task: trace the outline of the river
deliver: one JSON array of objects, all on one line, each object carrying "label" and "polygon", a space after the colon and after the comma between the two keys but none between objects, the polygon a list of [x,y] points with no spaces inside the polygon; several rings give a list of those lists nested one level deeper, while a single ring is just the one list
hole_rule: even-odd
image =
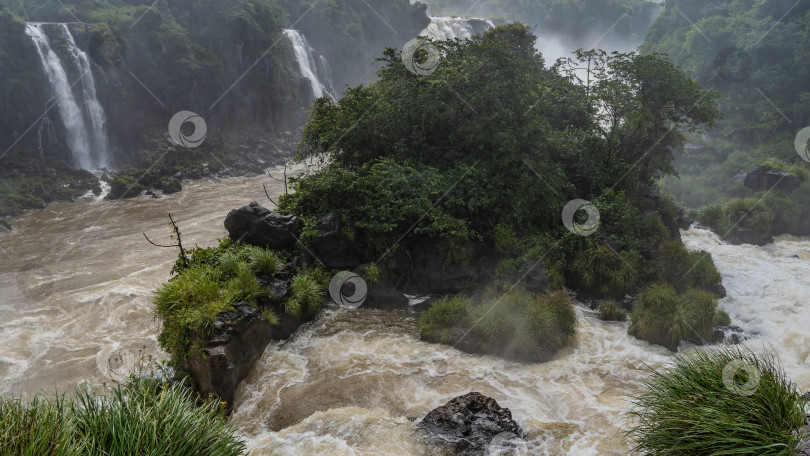
[{"label": "river", "polygon": [[[630,399],[640,391],[648,369],[663,367],[672,355],[664,349],[627,336],[627,323],[601,322],[586,306],[578,305],[578,338],[547,364],[523,364],[485,356],[465,354],[446,346],[423,343],[418,338],[416,314],[330,308],[288,340],[271,344],[237,391],[232,422],[248,441],[249,455],[404,455],[430,452],[412,435],[410,417],[418,418],[457,395],[475,390],[493,397],[509,409],[526,431],[529,455],[627,455],[628,447],[622,436]],[[185,246],[208,246],[224,235],[223,221],[228,211],[254,200],[270,206],[261,184],[266,184],[271,195],[283,193],[283,184],[265,176],[188,183],[182,192],[159,199],[144,197],[122,201],[91,201],[55,204],[14,220],[15,230],[0,237],[0,394],[29,395],[41,391],[67,391],[76,383],[99,385],[117,378],[117,358],[144,355],[163,358],[155,340],[159,327],[150,310],[151,291],[167,279],[177,250],[150,246],[141,233],[158,243],[170,244],[169,212],[179,224]],[[803,391],[810,390],[810,307],[804,300],[810,293],[810,239],[782,236],[766,247],[726,245],[707,230],[693,228],[683,234],[687,247],[711,251],[729,294],[720,303],[751,338],[745,344],[754,350],[778,352],[787,372]]]}]

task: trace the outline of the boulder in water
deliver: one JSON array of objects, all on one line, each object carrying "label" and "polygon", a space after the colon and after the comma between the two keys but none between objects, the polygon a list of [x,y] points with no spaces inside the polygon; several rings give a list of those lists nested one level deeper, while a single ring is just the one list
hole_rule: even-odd
[{"label": "boulder in water", "polygon": [[263,207],[255,202],[229,212],[224,223],[229,235],[233,240],[247,243],[256,246],[282,250],[292,249],[300,235],[302,228],[302,222],[298,217],[290,215],[282,215]]},{"label": "boulder in water", "polygon": [[791,192],[797,189],[801,184],[801,179],[791,176],[786,172],[780,171],[776,171],[767,166],[759,166],[746,175],[743,182],[745,186],[753,191],[768,191],[775,189],[787,192]]},{"label": "boulder in water", "polygon": [[[439,448],[447,454],[462,456],[484,456],[492,453],[490,445],[495,444],[501,445],[503,440],[519,440],[525,438],[525,433],[513,419],[509,409],[500,407],[494,399],[476,392],[472,392],[452,399],[444,405],[429,412],[417,426],[417,431],[423,434],[431,444]],[[503,439],[504,435],[511,436],[511,439]]]}]

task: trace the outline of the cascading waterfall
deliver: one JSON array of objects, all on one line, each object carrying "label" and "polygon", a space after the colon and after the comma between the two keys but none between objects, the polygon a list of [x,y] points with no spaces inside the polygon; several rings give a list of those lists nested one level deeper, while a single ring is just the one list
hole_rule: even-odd
[{"label": "cascading waterfall", "polygon": [[315,97],[319,98],[325,95],[335,99],[333,84],[331,80],[331,70],[325,58],[319,54],[311,47],[303,34],[296,30],[288,29],[283,32],[291,41],[296,59],[298,63],[301,76],[307,78],[310,82]]},{"label": "cascading waterfall", "polygon": [[438,40],[469,39],[473,36],[482,33],[491,28],[495,28],[495,24],[490,20],[484,19],[449,17],[431,17],[431,22],[426,29],[422,31],[420,35],[429,37]]},{"label": "cascading waterfall", "polygon": [[[61,32],[67,44],[67,50],[73,60],[73,64],[80,77],[71,84],[64,62],[54,50],[48,37],[41,23],[28,23],[25,31],[31,38],[35,45],[51,88],[53,98],[66,130],[66,141],[72,155],[74,165],[86,169],[99,169],[109,166],[108,154],[109,146],[106,129],[106,117],[103,109],[97,98],[95,82],[86,53],[77,46],[73,37],[65,24],[59,24]],[[82,104],[78,101],[72,88],[80,83],[82,90]]]}]

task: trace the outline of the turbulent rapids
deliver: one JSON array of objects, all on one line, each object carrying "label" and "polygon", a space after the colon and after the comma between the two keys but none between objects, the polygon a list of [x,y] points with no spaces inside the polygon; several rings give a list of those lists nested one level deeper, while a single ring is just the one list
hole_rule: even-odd
[{"label": "turbulent rapids", "polygon": [[[523,364],[490,357],[465,354],[447,346],[419,341],[416,314],[330,308],[287,341],[270,345],[238,390],[232,422],[247,439],[251,455],[316,454],[419,454],[429,450],[413,437],[409,417],[418,418],[450,398],[474,390],[490,396],[509,408],[526,432],[530,455],[627,455],[628,447],[622,438],[630,398],[639,392],[648,367],[661,368],[671,356],[666,350],[627,336],[627,323],[602,322],[586,307],[578,304],[579,325],[576,343],[545,364]],[[222,222],[227,210],[265,197],[261,184],[280,194],[284,186],[266,178],[236,178],[218,182],[194,182],[181,193],[156,200],[144,198],[118,202],[86,202],[55,205],[19,218],[16,231],[2,235],[0,247],[6,260],[0,266],[0,311],[5,316],[0,335],[0,392],[30,395],[42,390],[65,390],[78,381],[97,385],[111,378],[109,358],[121,353],[161,356],[155,339],[158,329],[150,310],[151,290],[164,281],[177,252],[145,244],[142,231],[157,241],[168,240],[167,212],[179,222],[186,244],[210,245],[223,235]],[[712,252],[729,294],[720,304],[747,333],[746,345],[756,351],[771,350],[779,354],[788,373],[804,391],[810,389],[810,370],[807,366],[810,338],[801,323],[810,321],[810,311],[802,301],[810,292],[810,240],[785,236],[764,247],[726,245],[708,231],[693,228],[683,234],[688,247]],[[50,246],[44,257],[42,245]]]}]

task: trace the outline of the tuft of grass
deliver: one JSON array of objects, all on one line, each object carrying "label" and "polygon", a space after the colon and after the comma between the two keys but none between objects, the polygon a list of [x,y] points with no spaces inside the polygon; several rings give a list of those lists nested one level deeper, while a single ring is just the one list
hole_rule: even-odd
[{"label": "tuft of grass", "polygon": [[497,287],[488,289],[478,300],[462,296],[446,297],[436,302],[420,320],[420,331],[422,339],[447,343],[451,329],[458,328],[469,330],[469,340],[473,341],[477,352],[492,354],[529,361],[542,361],[548,359],[574,336],[577,321],[571,298],[563,290],[537,295],[530,294],[523,289],[515,289],[505,294],[498,293]]},{"label": "tuft of grass", "polygon": [[269,249],[251,246],[246,246],[243,250],[244,254],[249,265],[254,274],[258,275],[269,276],[273,275],[278,270],[280,261],[276,253]]},{"label": "tuft of grass", "polygon": [[615,297],[620,297],[630,292],[635,288],[638,278],[639,262],[637,257],[630,252],[616,252],[606,245],[600,244],[576,255],[573,261],[572,268],[586,287],[602,296]]},{"label": "tuft of grass", "polygon": [[654,261],[655,272],[665,281],[675,286],[680,292],[692,287],[703,287],[721,282],[722,278],[714,263],[710,253],[703,251],[690,251],[678,240],[669,240],[661,243]]},{"label": "tuft of grass", "polygon": [[678,295],[674,287],[668,283],[659,282],[646,286],[640,294],[638,306],[631,314],[631,324],[628,333],[640,339],[664,346],[674,351],[683,340],[702,344],[711,338],[713,327],[718,324],[717,299],[713,294],[704,290],[691,288],[682,295]]},{"label": "tuft of grass", "polygon": [[245,444],[225,421],[218,402],[207,402],[200,406],[190,391],[179,385],[163,385],[150,380],[137,380],[125,386],[117,384],[109,394],[101,394],[89,389],[79,389],[75,400],[61,395],[51,398],[38,396],[29,404],[23,404],[17,399],[0,399],[0,455],[58,456],[117,456],[144,455],[181,456],[195,455],[210,456],[236,456],[243,453]]},{"label": "tuft of grass", "polygon": [[75,426],[70,417],[70,404],[61,397],[57,397],[53,400],[48,400],[40,396],[35,396],[31,403],[26,405],[19,399],[0,398],[0,454],[5,455],[68,456],[79,455],[81,447],[80,442],[72,438],[75,432]]},{"label": "tuft of grass", "polygon": [[599,319],[606,321],[625,321],[627,318],[627,312],[622,308],[619,305],[616,301],[611,300],[609,301],[603,301],[599,306]]},{"label": "tuft of grass", "polygon": [[373,263],[364,267],[363,272],[363,277],[366,282],[373,285],[378,283],[380,279],[380,272],[378,267]]},{"label": "tuft of grass", "polygon": [[437,329],[441,327],[445,328],[455,326],[461,323],[466,317],[472,302],[470,298],[462,296],[450,296],[442,298],[435,302],[423,316],[420,321],[419,328],[423,339],[430,337]]},{"label": "tuft of grass", "polygon": [[261,314],[264,320],[273,326],[278,326],[280,323],[280,317],[276,312],[269,308],[266,308],[262,310]]},{"label": "tuft of grass", "polygon": [[705,455],[796,456],[808,437],[797,432],[804,424],[806,403],[795,385],[787,378],[775,358],[756,354],[736,347],[725,347],[719,350],[697,350],[675,356],[671,367],[661,372],[653,371],[644,391],[634,402],[630,414],[636,418],[636,423],[628,432],[637,452],[652,455]]},{"label": "tuft of grass", "polygon": [[726,311],[718,308],[715,317],[716,324],[720,326],[727,326],[731,325],[731,319],[729,315]]},{"label": "tuft of grass", "polygon": [[221,255],[218,260],[218,264],[221,270],[224,277],[235,277],[239,271],[241,263],[238,256],[233,253],[228,252]]},{"label": "tuft of grass", "polygon": [[291,290],[290,296],[284,304],[285,313],[292,315],[299,315],[306,311],[310,314],[314,314],[318,312],[325,302],[326,296],[326,290],[318,274],[314,273],[310,271],[302,272],[293,277],[290,284]]}]

